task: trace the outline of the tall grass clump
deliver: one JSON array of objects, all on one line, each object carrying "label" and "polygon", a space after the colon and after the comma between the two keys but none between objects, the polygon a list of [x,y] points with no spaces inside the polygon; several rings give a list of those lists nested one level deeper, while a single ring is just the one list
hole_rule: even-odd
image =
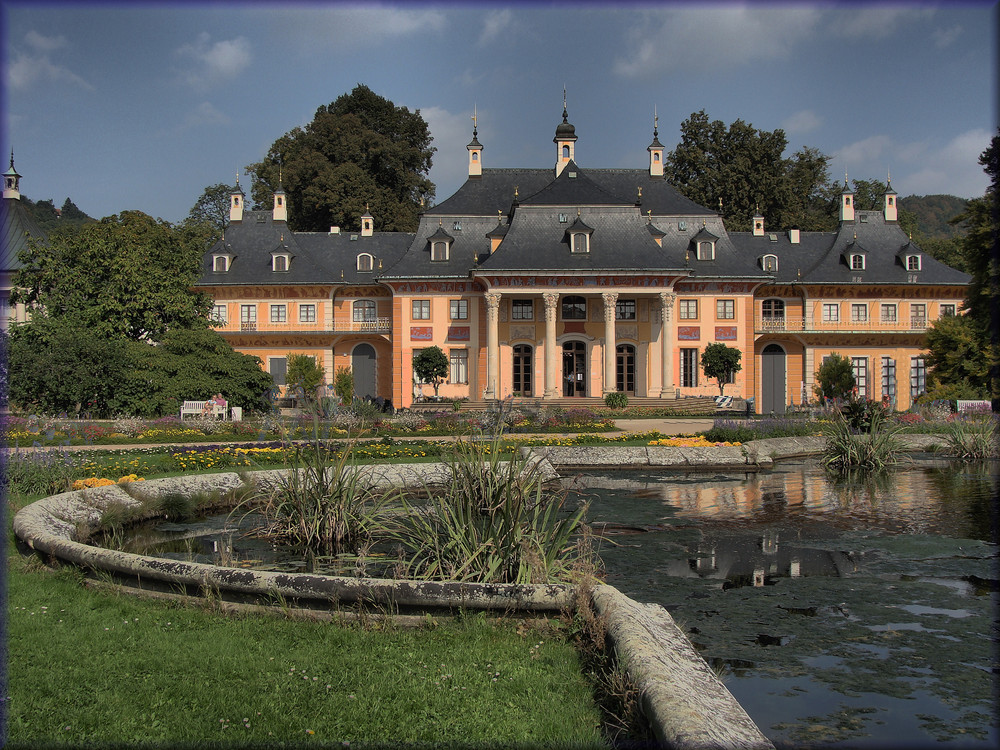
[{"label": "tall grass clump", "polygon": [[407,551],[406,571],[411,577],[495,583],[542,583],[569,580],[582,552],[574,537],[584,524],[586,504],[571,512],[565,511],[567,491],[549,489],[538,463],[518,452],[505,456],[499,434],[488,440],[456,442],[452,455],[445,460],[445,477],[441,485],[425,486],[426,499],[403,499],[404,513],[392,535]]},{"label": "tall grass clump", "polygon": [[827,468],[843,472],[850,469],[877,470],[885,469],[899,462],[903,455],[903,445],[900,437],[901,427],[888,421],[887,411],[879,404],[872,402],[856,403],[852,401],[849,406],[835,413],[833,421],[826,430],[827,440],[822,461]]},{"label": "tall grass clump", "polygon": [[1000,453],[1000,417],[990,414],[974,414],[961,414],[946,424],[945,432],[943,436],[951,452],[964,460],[976,460],[997,457]]},{"label": "tall grass clump", "polygon": [[23,453],[16,449],[12,452],[5,452],[0,461],[0,480],[4,494],[18,498],[23,498],[38,495],[50,495],[68,491],[77,473],[76,461],[73,455],[60,449]]},{"label": "tall grass clump", "polygon": [[252,494],[232,511],[257,512],[264,518],[263,527],[258,533],[319,554],[336,555],[347,552],[355,553],[367,546],[376,530],[380,528],[382,512],[391,495],[377,487],[370,477],[353,459],[353,445],[349,444],[333,455],[316,438],[309,446],[296,445],[290,459],[290,469],[283,475],[274,488]]}]

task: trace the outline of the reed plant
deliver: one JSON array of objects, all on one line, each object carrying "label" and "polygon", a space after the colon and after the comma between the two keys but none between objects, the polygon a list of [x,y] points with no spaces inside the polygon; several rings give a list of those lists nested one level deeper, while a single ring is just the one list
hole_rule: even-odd
[{"label": "reed plant", "polygon": [[253,493],[236,507],[233,512],[258,513],[265,519],[259,533],[323,555],[336,555],[347,552],[355,553],[369,545],[376,530],[382,527],[382,517],[386,504],[396,493],[379,489],[353,458],[353,443],[349,443],[336,452],[328,450],[317,438],[311,444],[295,446],[291,453],[290,468],[273,488]]},{"label": "reed plant", "polygon": [[943,436],[951,452],[964,460],[977,460],[997,457],[1000,453],[1000,417],[992,414],[963,414],[948,422]]},{"label": "reed plant", "polygon": [[889,423],[884,409],[874,409],[865,415],[863,422],[854,420],[840,412],[835,412],[833,421],[826,430],[827,440],[822,459],[825,466],[831,470],[845,471],[853,468],[867,470],[882,470],[898,463],[903,455],[903,444],[899,435],[901,426]]},{"label": "reed plant", "polygon": [[408,551],[409,557],[404,566],[408,575],[419,578],[498,583],[545,583],[569,579],[580,555],[584,554],[574,535],[583,528],[587,505],[568,511],[566,490],[549,488],[538,464],[519,452],[505,455],[499,434],[488,440],[462,440],[455,443],[452,455],[445,459],[446,477],[441,485],[425,486],[426,501],[403,497],[404,512],[392,531],[392,537]]}]

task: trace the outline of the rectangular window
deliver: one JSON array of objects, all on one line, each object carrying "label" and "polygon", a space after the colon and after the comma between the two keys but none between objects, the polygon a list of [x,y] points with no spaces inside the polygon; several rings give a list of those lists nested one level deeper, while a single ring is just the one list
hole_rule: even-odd
[{"label": "rectangular window", "polygon": [[286,322],[286,305],[282,304],[272,304],[270,307],[270,322],[275,323],[282,323]]},{"label": "rectangular window", "polygon": [[698,348],[683,348],[680,350],[681,358],[681,387],[696,387],[698,384]]},{"label": "rectangular window", "polygon": [[897,306],[894,304],[883,304],[881,307],[881,322],[886,323],[895,324],[897,321]]},{"label": "rectangular window", "polygon": [[227,322],[227,304],[214,304],[211,317],[212,321],[224,324]]},{"label": "rectangular window", "polygon": [[896,385],[896,365],[895,360],[890,357],[882,357],[882,393],[883,399],[887,400],[890,406],[894,408],[896,403],[897,388]]},{"label": "rectangular window", "polygon": [[826,323],[839,322],[839,304],[827,303],[823,303],[822,320]]},{"label": "rectangular window", "polygon": [[316,322],[316,304],[299,304],[299,322]]},{"label": "rectangular window", "polygon": [[616,305],[615,316],[616,320],[632,321],[636,320],[636,304],[635,300],[617,300]]},{"label": "rectangular window", "polygon": [[241,330],[256,330],[257,318],[257,309],[256,305],[241,305],[240,322],[241,320]]},{"label": "rectangular window", "polygon": [[735,319],[735,300],[717,300],[717,319],[722,320],[730,320]]},{"label": "rectangular window", "polygon": [[868,318],[868,309],[866,304],[851,304],[851,322],[867,322]]},{"label": "rectangular window", "polygon": [[927,328],[926,304],[922,303],[911,303],[910,307],[911,313],[911,328]]},{"label": "rectangular window", "polygon": [[852,369],[855,379],[855,384],[859,398],[868,398],[868,359],[865,357],[851,357]]},{"label": "rectangular window", "polygon": [[698,300],[679,300],[679,319],[697,319],[698,315]]},{"label": "rectangular window", "polygon": [[926,365],[923,357],[911,357],[910,380],[910,393],[911,399],[915,399],[926,391]]},{"label": "rectangular window", "polygon": [[940,312],[942,317],[950,317],[956,315],[956,304],[940,304]]},{"label": "rectangular window", "polygon": [[450,318],[453,320],[467,320],[469,316],[468,304],[468,300],[463,299],[461,300],[454,300],[450,301]]},{"label": "rectangular window", "polygon": [[430,300],[412,300],[412,320],[430,320]]},{"label": "rectangular window", "polygon": [[271,357],[268,362],[269,370],[276,385],[286,385],[287,360],[285,357]]},{"label": "rectangular window", "polygon": [[449,366],[449,382],[453,384],[464,384],[468,383],[468,349],[450,349]]},{"label": "rectangular window", "polygon": [[529,299],[514,299],[511,303],[511,316],[513,320],[534,320],[533,307],[533,301]]}]

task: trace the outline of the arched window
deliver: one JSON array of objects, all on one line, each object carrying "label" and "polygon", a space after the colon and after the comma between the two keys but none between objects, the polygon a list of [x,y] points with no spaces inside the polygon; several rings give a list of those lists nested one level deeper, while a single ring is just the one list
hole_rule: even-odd
[{"label": "arched window", "polygon": [[860,254],[856,254],[851,256],[851,270],[865,270],[865,256]]},{"label": "arched window", "polygon": [[581,296],[571,295],[563,298],[562,303],[562,316],[563,320],[586,320],[587,314],[587,308],[586,299]]},{"label": "arched window", "polygon": [[710,241],[699,241],[697,245],[697,259],[702,261],[707,260],[714,260],[715,250],[715,243]]},{"label": "arched window", "polygon": [[447,242],[443,241],[434,241],[431,246],[431,261],[447,261],[449,258],[449,246]]},{"label": "arched window", "polygon": [[228,258],[224,256],[214,256],[213,263],[213,271],[219,273],[224,273],[228,271]]},{"label": "arched window", "polygon": [[919,255],[911,255],[906,257],[906,265],[908,271],[921,271],[921,260]]},{"label": "arched window", "polygon": [[572,252],[577,253],[585,253],[589,252],[589,236],[585,233],[580,232],[572,234]]},{"label": "arched window", "polygon": [[273,258],[272,270],[276,272],[284,272],[288,270],[288,257],[285,255],[275,255]]},{"label": "arched window", "polygon": [[353,304],[353,318],[354,322],[363,322],[376,320],[377,314],[375,300],[356,300]]},{"label": "arched window", "polygon": [[373,255],[366,253],[362,253],[357,256],[357,270],[360,272],[371,272],[373,269]]},{"label": "arched window", "polygon": [[568,145],[563,145],[562,148],[562,156],[564,159],[568,159],[570,155],[570,150]]},{"label": "arched window", "polygon": [[776,272],[778,269],[778,259],[776,255],[765,255],[762,260],[762,269],[768,272]]}]

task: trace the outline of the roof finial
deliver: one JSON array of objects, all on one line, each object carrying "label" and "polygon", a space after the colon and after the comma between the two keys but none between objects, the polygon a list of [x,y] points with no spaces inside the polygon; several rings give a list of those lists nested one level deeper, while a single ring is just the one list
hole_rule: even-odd
[{"label": "roof finial", "polygon": [[14,154],[13,147],[11,148],[10,163],[10,168],[13,169],[14,167]]},{"label": "roof finial", "polygon": [[236,186],[239,187],[239,178],[240,176],[239,169],[237,169],[236,174]]},{"label": "roof finial", "polygon": [[568,122],[567,101],[566,88],[564,84],[564,88],[563,105],[564,105],[563,112],[563,122]]},{"label": "roof finial", "polygon": [[474,104],[474,113],[472,119],[474,124],[474,128],[473,133],[474,137],[477,136],[478,119],[477,118],[477,106],[478,105]]},{"label": "roof finial", "polygon": [[887,190],[892,188],[891,187],[891,172],[889,168],[887,166]]},{"label": "roof finial", "polygon": [[656,107],[654,104],[654,138],[658,138],[658,117]]}]

